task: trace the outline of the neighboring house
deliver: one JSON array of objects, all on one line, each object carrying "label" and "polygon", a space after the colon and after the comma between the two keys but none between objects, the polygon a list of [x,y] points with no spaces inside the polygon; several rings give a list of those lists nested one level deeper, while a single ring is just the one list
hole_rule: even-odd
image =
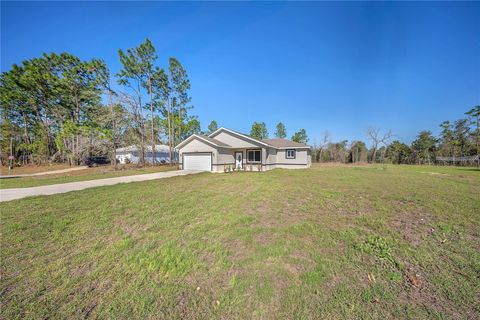
[{"label": "neighboring house", "polygon": [[[137,164],[140,160],[140,148],[137,146],[130,146],[122,148],[116,149],[116,157],[118,162],[122,164],[131,163]],[[165,145],[155,145],[155,163],[170,163],[170,157],[169,146]],[[145,163],[153,163],[153,154],[151,145],[145,145]],[[174,156],[176,151],[171,151],[174,152]]]},{"label": "neighboring house", "polygon": [[218,172],[223,172],[226,167],[232,167],[247,170],[261,171],[277,168],[308,168],[311,164],[311,152],[310,147],[305,144],[295,142],[285,139],[269,139],[261,140],[253,138],[247,135],[224,128],[220,128],[208,136],[193,134],[176,147],[179,153],[179,160],[181,167],[186,170],[198,170]]}]

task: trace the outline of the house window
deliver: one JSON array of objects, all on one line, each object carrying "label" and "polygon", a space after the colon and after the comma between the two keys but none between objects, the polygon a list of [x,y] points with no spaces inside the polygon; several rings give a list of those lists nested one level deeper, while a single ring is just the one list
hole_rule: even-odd
[{"label": "house window", "polygon": [[261,150],[247,150],[247,161],[252,163],[253,162],[261,162]]},{"label": "house window", "polygon": [[296,157],[296,150],[294,149],[287,149],[286,152],[286,159],[295,159]]}]

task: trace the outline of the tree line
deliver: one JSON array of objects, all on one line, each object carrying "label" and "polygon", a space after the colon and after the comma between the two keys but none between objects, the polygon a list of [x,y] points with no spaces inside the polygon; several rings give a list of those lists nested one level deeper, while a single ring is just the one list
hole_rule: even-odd
[{"label": "tree line", "polygon": [[382,151],[389,162],[399,164],[431,164],[435,162],[438,157],[446,157],[452,159],[480,155],[480,106],[476,106],[465,113],[465,117],[452,122],[446,120],[440,124],[441,130],[439,137],[434,136],[431,131],[425,130],[420,131],[414,141],[409,145],[396,140],[389,144],[383,147]]},{"label": "tree line", "polygon": [[[347,141],[349,140],[331,141],[330,132],[325,131],[320,141],[315,140],[312,146],[312,162],[329,162],[352,163],[368,162],[373,163],[414,164],[432,164],[436,162],[437,157],[459,158],[480,155],[480,106],[476,106],[465,113],[465,117],[452,122],[446,121],[440,124],[441,132],[437,138],[430,131],[424,130],[419,132],[415,139],[410,145],[395,139],[391,130],[384,131],[373,127],[367,129],[366,133],[371,147],[368,148],[366,142],[359,140]],[[267,139],[269,135],[266,124],[262,122],[254,122],[251,127],[250,136],[260,139]],[[296,142],[308,144],[309,139],[305,129],[301,129],[293,134],[290,139]],[[275,126],[274,138],[287,138],[286,126],[281,122]],[[218,127],[216,121],[211,122],[208,133],[215,131]]]},{"label": "tree line", "polygon": [[[318,162],[331,162],[354,163],[362,162],[404,164],[434,164],[439,157],[445,157],[451,159],[451,163],[455,164],[455,159],[463,157],[476,156],[480,155],[480,106],[476,106],[465,113],[465,117],[452,122],[446,121],[440,124],[441,130],[439,137],[434,136],[431,131],[425,130],[420,131],[413,142],[409,144],[397,140],[391,130],[383,131],[377,128],[369,128],[366,132],[370,145],[369,149],[364,141],[356,140],[351,142],[344,140],[332,143],[329,132],[325,132],[320,143],[314,143],[312,150],[312,160]],[[478,158],[475,163],[478,165]]]},{"label": "tree line", "polygon": [[[157,52],[151,40],[147,39],[136,47],[117,51],[122,68],[112,76],[105,62],[99,59],[83,60],[69,53],[50,53],[23,62],[0,75],[0,160],[3,165],[7,164],[12,156],[17,164],[60,162],[76,165],[89,155],[107,155],[116,164],[116,148],[133,144],[139,147],[140,166],[145,164],[145,153],[149,146],[155,158],[155,145],[164,143],[169,145],[171,159],[173,159],[174,146],[193,133],[209,134],[218,129],[217,121],[212,121],[204,133],[197,117],[191,114],[193,107],[189,91],[191,86],[186,69],[175,57],[170,57],[163,67],[159,62]],[[440,124],[441,132],[437,138],[429,131],[421,131],[410,145],[395,139],[391,131],[383,131],[377,128],[370,128],[366,131],[371,148],[362,140],[332,142],[329,133],[325,132],[320,140],[315,140],[312,146],[312,160],[318,162],[338,162],[347,163],[370,162],[387,162],[399,164],[431,164],[439,157],[462,157],[480,154],[480,105],[465,113],[465,117],[452,122],[446,121]],[[250,132],[251,136],[260,139],[267,139],[269,135],[265,122],[253,122]],[[309,143],[309,138],[304,128],[293,133],[290,139],[300,143]],[[275,126],[274,138],[287,138],[286,126],[281,122]]]},{"label": "tree line", "polygon": [[84,157],[91,155],[107,155],[116,163],[115,151],[118,147],[128,145],[138,145],[140,150],[140,164],[145,164],[145,150],[148,144],[153,152],[157,143],[168,143],[172,156],[174,146],[188,135],[200,131],[200,123],[197,117],[190,114],[192,107],[189,92],[191,86],[186,70],[176,58],[170,57],[165,67],[160,67],[156,50],[151,40],[147,39],[137,47],[117,51],[122,68],[117,74],[111,75],[106,63],[99,59],[83,60],[69,53],[52,54],[44,54],[40,57],[24,61],[19,65],[13,65],[11,70],[1,73],[0,80],[1,121],[0,126],[0,161],[6,165],[12,154],[18,164],[57,162],[66,162],[72,165],[80,163]]},{"label": "tree line", "polygon": [[[251,127],[250,136],[261,140],[264,139],[268,139],[269,137],[268,131],[265,122],[254,122]],[[300,143],[306,144],[309,139],[306,133],[306,129],[301,129],[296,132],[291,136],[290,140]],[[287,138],[286,127],[281,121],[276,125],[276,129],[274,133],[274,137],[283,139]]]},{"label": "tree line", "polygon": [[[252,124],[249,135],[254,138],[261,140],[269,138],[269,134],[265,122],[256,122],[256,121]],[[290,139],[293,141],[301,143],[307,143],[309,139],[306,133],[306,129],[301,129],[295,133]],[[274,138],[280,138],[284,139],[287,138],[286,126],[281,122],[276,125],[276,130],[274,134]],[[206,131],[197,132],[202,134],[207,135],[211,134],[219,128],[218,124],[216,120],[212,120],[208,126]]]}]

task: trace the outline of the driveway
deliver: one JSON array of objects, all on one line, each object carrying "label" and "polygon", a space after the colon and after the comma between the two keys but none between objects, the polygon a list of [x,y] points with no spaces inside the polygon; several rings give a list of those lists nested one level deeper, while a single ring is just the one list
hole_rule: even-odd
[{"label": "driveway", "polygon": [[35,187],[7,189],[0,189],[0,202],[24,198],[30,196],[45,195],[49,195],[81,190],[94,187],[114,185],[116,184],[152,180],[186,175],[199,173],[203,171],[190,171],[179,170],[175,171],[171,171],[137,175],[119,177],[86,181],[75,182]]}]

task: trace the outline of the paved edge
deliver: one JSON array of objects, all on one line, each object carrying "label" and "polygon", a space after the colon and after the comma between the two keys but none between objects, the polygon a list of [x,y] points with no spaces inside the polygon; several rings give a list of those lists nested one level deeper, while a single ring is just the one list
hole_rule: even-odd
[{"label": "paved edge", "polygon": [[57,194],[86,189],[96,187],[113,185],[123,183],[137,182],[144,181],[194,174],[202,172],[203,171],[191,171],[177,170],[175,171],[171,171],[137,175],[119,177],[93,180],[73,182],[60,184],[24,188],[0,189],[0,202],[10,201],[32,196]]}]

